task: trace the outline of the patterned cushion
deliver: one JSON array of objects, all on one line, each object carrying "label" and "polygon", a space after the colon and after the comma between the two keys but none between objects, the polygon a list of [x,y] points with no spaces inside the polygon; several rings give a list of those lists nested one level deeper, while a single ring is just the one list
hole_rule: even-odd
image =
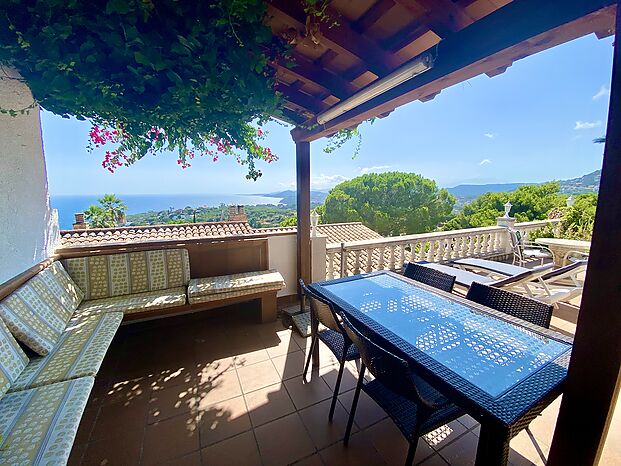
[{"label": "patterned cushion", "polygon": [[0,401],[0,433],[1,437],[0,456],[0,464],[13,465],[63,465],[67,463],[82,415],[94,382],[94,377],[85,377],[27,390],[15,392],[5,395]]},{"label": "patterned cushion", "polygon": [[213,277],[194,279],[190,280],[188,287],[188,299],[191,304],[197,303],[201,303],[268,291],[277,291],[283,288],[285,284],[282,275],[276,271],[271,270],[267,271],[256,271]]},{"label": "patterned cushion", "polygon": [[59,263],[49,267],[31,279],[6,298],[0,304],[0,316],[15,337],[38,354],[44,356],[53,348],[81,299],[81,292],[64,272]]},{"label": "patterned cushion", "polygon": [[185,287],[179,287],[165,290],[101,299],[88,301],[84,301],[76,311],[76,316],[87,316],[116,311],[128,314],[172,307],[184,305],[186,302],[186,291]]},{"label": "patterned cushion", "polygon": [[83,318],[75,318],[70,321],[66,330],[62,334],[58,343],[52,351],[45,357],[33,358],[17,380],[12,385],[10,391],[22,390],[85,376],[95,376],[99,369],[114,336],[122,321],[123,314],[119,312],[112,312]]},{"label": "patterned cushion", "polygon": [[173,288],[187,285],[190,279],[189,255],[186,249],[164,249],[157,250],[94,256],[67,259],[63,262],[69,274],[77,284],[84,292],[86,300],[99,299]]},{"label": "patterned cushion", "polygon": [[25,367],[28,362],[28,358],[22,350],[17,342],[11,334],[5,324],[0,319],[0,398],[4,395],[13,384]]}]

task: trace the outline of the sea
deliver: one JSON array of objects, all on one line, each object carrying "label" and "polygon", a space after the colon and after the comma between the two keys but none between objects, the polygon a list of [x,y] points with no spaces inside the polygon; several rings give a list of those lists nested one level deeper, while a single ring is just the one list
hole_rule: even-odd
[{"label": "sea", "polygon": [[[281,199],[279,198],[247,194],[232,194],[228,195],[212,194],[162,194],[140,195],[116,194],[128,206],[127,214],[131,214],[166,210],[170,208],[177,209],[188,207],[216,207],[222,204],[254,205],[269,204],[277,205]],[[91,204],[96,204],[101,195],[50,195],[51,207],[59,210],[59,224],[61,229],[71,229],[74,222],[74,214],[84,212]]]}]

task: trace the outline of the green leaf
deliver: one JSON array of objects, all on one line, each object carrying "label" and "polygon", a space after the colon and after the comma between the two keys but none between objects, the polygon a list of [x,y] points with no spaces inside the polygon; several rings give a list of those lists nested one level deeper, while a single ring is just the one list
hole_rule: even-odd
[{"label": "green leaf", "polygon": [[116,13],[120,14],[124,14],[128,13],[130,9],[129,2],[126,0],[108,0],[106,7],[106,14],[112,14]]}]

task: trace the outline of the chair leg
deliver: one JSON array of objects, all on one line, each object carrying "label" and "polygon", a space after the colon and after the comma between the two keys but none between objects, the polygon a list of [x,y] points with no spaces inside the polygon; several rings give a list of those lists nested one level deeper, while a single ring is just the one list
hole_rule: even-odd
[{"label": "chair leg", "polygon": [[350,412],[347,426],[344,439],[344,445],[347,446],[348,444],[354,419],[360,393],[363,384],[364,378],[364,374],[366,367],[362,363],[359,376]]},{"label": "chair leg", "polygon": [[405,463],[405,466],[411,466],[413,463],[418,443],[418,437],[415,441],[410,443]]},{"label": "chair leg", "polygon": [[303,381],[307,383],[307,377],[306,379],[307,373],[309,368],[313,353],[314,347],[317,343],[318,338],[315,334],[312,338],[311,343],[304,370],[303,375]]},{"label": "chair leg", "polygon": [[[345,353],[340,362],[340,366],[335,386],[328,418],[330,422],[332,421],[337,400],[344,370],[345,362]],[[346,351],[343,352],[346,353]]]}]

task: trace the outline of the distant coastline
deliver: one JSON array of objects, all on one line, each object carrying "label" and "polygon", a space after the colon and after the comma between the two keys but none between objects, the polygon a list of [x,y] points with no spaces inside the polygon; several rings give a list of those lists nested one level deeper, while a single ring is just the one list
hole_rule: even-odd
[{"label": "distant coastline", "polygon": [[[206,207],[216,207],[223,204],[260,205],[276,205],[281,202],[281,198],[264,195],[242,194],[203,194],[165,194],[143,195],[115,194],[124,201],[128,208],[127,213],[132,214],[166,210],[170,208],[174,209]],[[74,214],[86,210],[90,205],[95,204],[101,195],[50,195],[51,207],[59,210],[59,224],[61,229],[71,229],[74,221]]]}]

